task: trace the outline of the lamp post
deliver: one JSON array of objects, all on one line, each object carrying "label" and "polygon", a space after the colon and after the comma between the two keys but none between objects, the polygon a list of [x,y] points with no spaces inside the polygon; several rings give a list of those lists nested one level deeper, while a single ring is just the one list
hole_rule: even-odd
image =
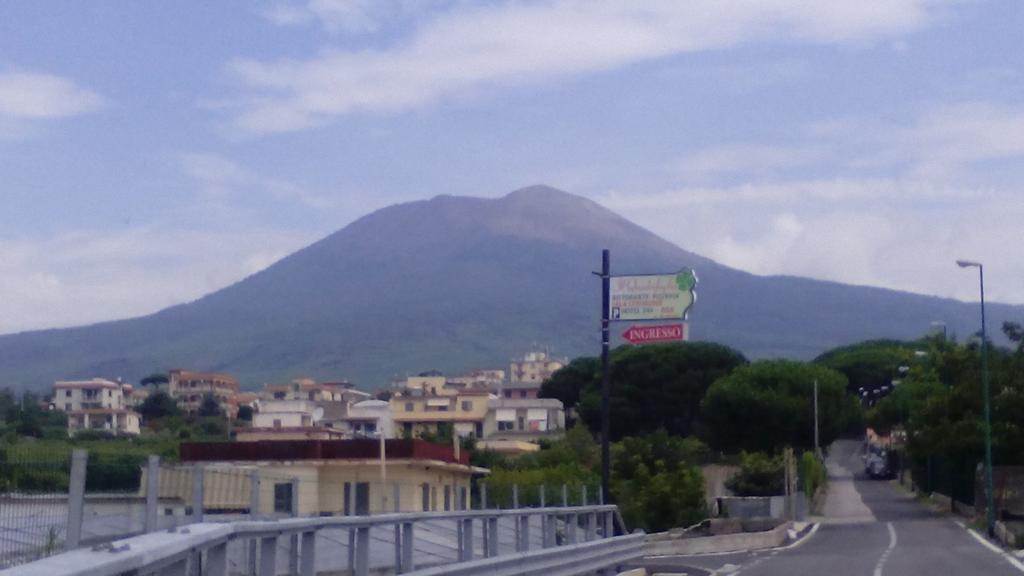
[{"label": "lamp post", "polygon": [[987,364],[987,340],[985,316],[984,284],[983,265],[979,262],[963,260],[957,260],[957,265],[962,268],[978,268],[979,274],[982,336],[981,349],[981,361],[984,410],[985,458],[986,512],[986,524],[988,533],[990,537],[994,535],[994,504],[992,466],[991,410],[989,383]]}]

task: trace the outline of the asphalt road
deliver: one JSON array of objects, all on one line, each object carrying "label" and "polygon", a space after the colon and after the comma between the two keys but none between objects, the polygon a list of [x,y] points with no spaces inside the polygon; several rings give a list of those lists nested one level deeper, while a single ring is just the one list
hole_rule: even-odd
[{"label": "asphalt road", "polygon": [[[833,445],[829,459],[830,488],[818,529],[795,546],[771,551],[673,559],[672,565],[691,565],[690,574],[727,574],[749,576],[814,575],[841,576],[881,576],[950,575],[1021,576],[1024,572],[1003,555],[983,545],[950,515],[932,511],[891,482],[869,480],[863,475],[858,442],[841,441]],[[680,572],[666,566],[665,571]]]}]

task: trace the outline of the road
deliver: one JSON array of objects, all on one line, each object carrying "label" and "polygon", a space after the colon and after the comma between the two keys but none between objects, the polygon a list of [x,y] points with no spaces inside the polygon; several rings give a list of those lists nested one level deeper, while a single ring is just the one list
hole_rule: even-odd
[{"label": "road", "polygon": [[819,528],[810,536],[791,548],[761,552],[684,558],[677,561],[699,569],[688,572],[720,575],[727,574],[749,576],[812,575],[843,576],[931,576],[950,575],[1021,576],[1024,572],[1003,555],[984,546],[950,515],[936,512],[918,502],[892,482],[868,480],[863,474],[858,442],[841,441],[833,445],[828,463],[830,486]]}]

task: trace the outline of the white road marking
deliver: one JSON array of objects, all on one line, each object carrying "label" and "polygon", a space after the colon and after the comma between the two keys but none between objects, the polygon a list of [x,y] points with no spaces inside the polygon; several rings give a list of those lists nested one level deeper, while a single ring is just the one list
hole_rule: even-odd
[{"label": "white road marking", "polygon": [[1024,563],[1022,563],[1012,555],[1007,553],[999,547],[989,541],[983,536],[974,530],[965,526],[961,523],[957,523],[964,527],[973,538],[985,547],[1001,556],[1016,569],[1024,573]]},{"label": "white road marking", "polygon": [[894,526],[892,522],[888,522],[887,525],[890,537],[890,541],[887,549],[883,553],[875,567],[873,574],[875,576],[882,576],[883,572],[883,568],[889,556],[896,546],[897,544],[897,535]]}]

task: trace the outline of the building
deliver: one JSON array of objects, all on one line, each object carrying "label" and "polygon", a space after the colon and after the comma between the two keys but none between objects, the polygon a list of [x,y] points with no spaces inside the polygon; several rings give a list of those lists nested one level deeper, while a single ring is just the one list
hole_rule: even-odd
[{"label": "building", "polygon": [[553,373],[565,366],[569,361],[565,358],[552,358],[545,352],[530,352],[524,356],[511,362],[509,374],[509,382],[505,383],[498,387],[491,386],[492,391],[497,390],[498,394],[505,398],[531,399],[536,397],[543,382],[550,378]]},{"label": "building", "polygon": [[[435,445],[419,440],[314,440],[288,441],[185,443],[180,446],[181,470],[161,469],[161,496],[191,501],[191,471],[196,464],[204,465],[204,508],[208,511],[249,511],[254,478],[258,483],[259,514],[288,514],[294,503],[300,515],[364,515],[395,511],[408,512],[468,509],[470,480],[473,474],[488,473],[486,469],[471,467],[467,453],[457,453],[452,447]],[[164,482],[163,474],[176,475],[173,481]],[[182,469],[188,477],[180,479]],[[397,506],[394,497],[398,490]]]},{"label": "building", "polygon": [[261,394],[263,399],[276,400],[306,400],[320,402],[357,402],[371,398],[371,394],[354,389],[350,383],[344,382],[328,382],[318,383],[311,379],[297,379],[288,384],[269,384],[265,385]]},{"label": "building", "polygon": [[236,440],[244,442],[275,440],[340,439],[344,437],[343,432],[331,428],[322,422],[324,409],[315,402],[308,400],[261,400],[259,412],[254,413],[251,426],[237,431]]},{"label": "building", "polygon": [[565,429],[565,417],[562,401],[550,398],[518,399],[495,398],[489,401],[483,431],[483,438],[487,440],[537,440],[543,438],[561,435]]},{"label": "building", "polygon": [[465,388],[480,388],[487,389],[496,388],[505,382],[505,371],[498,369],[478,369],[459,376],[449,377],[445,380],[447,385],[460,385]]},{"label": "building", "polygon": [[390,402],[373,399],[352,404],[348,409],[347,415],[334,425],[340,427],[348,438],[368,438],[379,437],[382,433],[385,438],[395,438],[395,429]]},{"label": "building", "polygon": [[411,390],[390,400],[390,406],[396,432],[406,438],[413,438],[426,433],[437,433],[439,426],[451,426],[454,433],[463,436],[484,437],[484,421],[487,415],[489,394],[486,390],[462,390],[451,395],[431,394],[424,394]]},{"label": "building", "polygon": [[237,417],[237,401],[236,396],[239,391],[239,381],[228,374],[208,372],[196,372],[178,369],[168,371],[168,394],[177,401],[182,410],[190,414],[195,414],[199,409],[206,395],[212,396],[217,402],[223,413],[232,419]]},{"label": "building", "polygon": [[129,408],[125,400],[125,385],[130,390],[131,386],[100,378],[95,378],[90,380],[76,381],[59,381],[55,383],[53,401],[54,407],[67,413],[68,423],[68,435],[72,436],[83,430],[106,432],[115,435],[137,435],[140,431],[139,415]]}]

